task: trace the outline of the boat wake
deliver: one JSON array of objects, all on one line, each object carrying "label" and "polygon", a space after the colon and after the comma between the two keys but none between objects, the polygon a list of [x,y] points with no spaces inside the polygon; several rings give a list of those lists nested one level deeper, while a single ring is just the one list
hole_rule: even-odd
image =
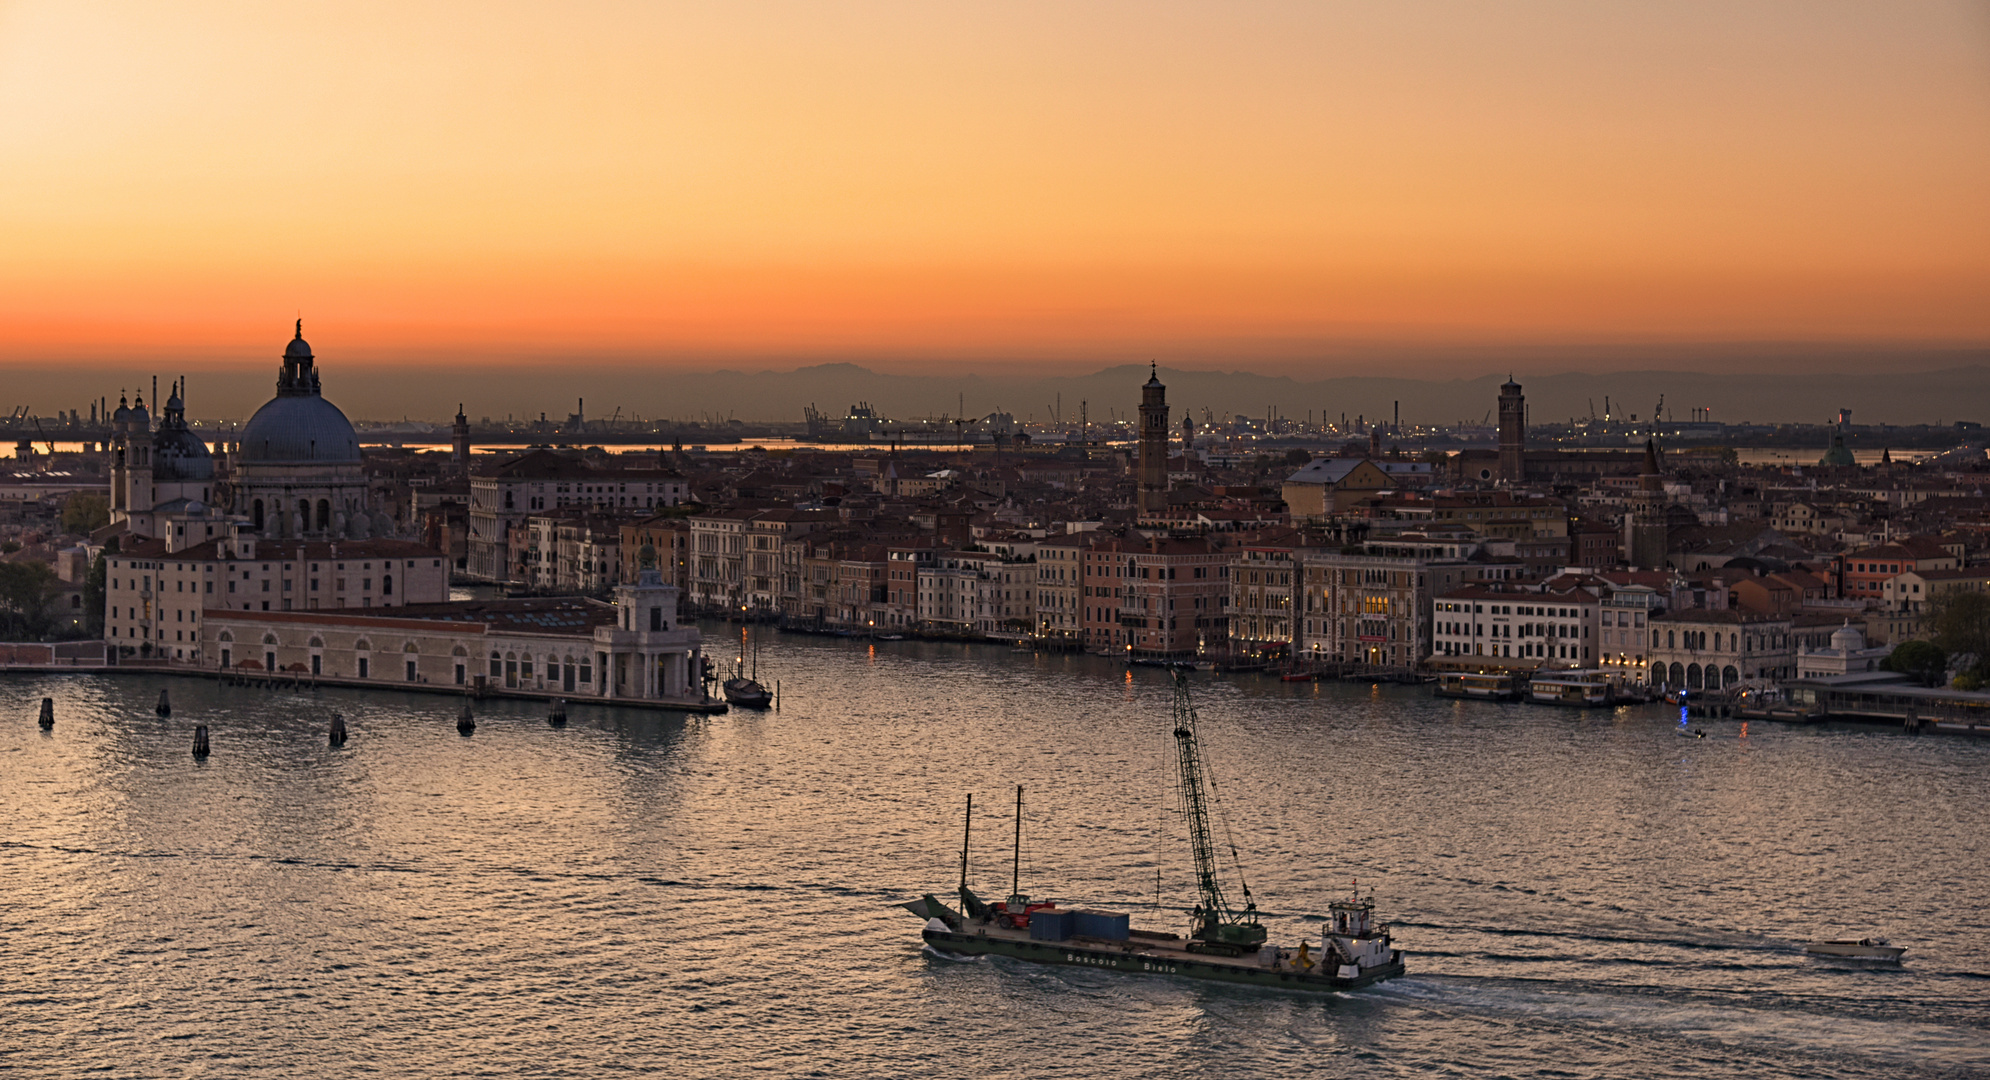
[{"label": "boat wake", "polygon": [[984,962],[988,959],[988,955],[970,955],[950,953],[936,948],[929,944],[922,946],[921,952],[930,958],[955,963],[977,963]]},{"label": "boat wake", "polygon": [[1423,976],[1378,985],[1368,992],[1443,1013],[1462,1013],[1521,1022],[1631,1033],[1666,1039],[1683,1038],[1750,1052],[1786,1055],[1846,1055],[1916,1070],[1938,1070],[1977,1074],[1990,1070],[1990,1033],[1976,1027],[1898,1019],[1869,1019],[1800,1008],[1754,1007],[1741,1004],[1580,989],[1549,989],[1503,979],[1473,979]]}]

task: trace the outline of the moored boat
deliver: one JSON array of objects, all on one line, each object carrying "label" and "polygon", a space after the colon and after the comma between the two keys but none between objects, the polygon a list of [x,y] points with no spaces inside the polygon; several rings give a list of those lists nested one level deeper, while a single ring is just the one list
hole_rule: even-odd
[{"label": "moored boat", "polygon": [[770,707],[772,700],[772,694],[754,679],[742,675],[725,681],[722,685],[724,696],[729,704],[742,707],[764,709]]},{"label": "moored boat", "polygon": [[1906,951],[1905,947],[1891,946],[1883,939],[1872,938],[1854,939],[1844,938],[1806,943],[1805,952],[1810,955],[1843,958],[1886,960],[1899,960]]},{"label": "moored boat", "polygon": [[[743,640],[741,663],[735,670],[734,677],[722,682],[722,691],[729,704],[745,708],[766,709],[772,705],[774,697],[765,686],[757,681],[758,642],[756,638],[751,645],[752,667],[750,675],[745,666],[745,644]],[[749,632],[742,626],[742,635]]]},{"label": "moored boat", "polygon": [[1441,697],[1506,701],[1518,700],[1522,693],[1517,672],[1444,672],[1439,675],[1434,694]]},{"label": "moored boat", "polygon": [[1320,935],[1287,948],[1270,943],[1247,884],[1240,882],[1244,906],[1232,907],[1219,880],[1216,846],[1210,830],[1203,766],[1185,675],[1175,673],[1174,727],[1182,817],[1188,822],[1199,893],[1186,934],[1133,928],[1126,913],[1067,907],[1019,894],[1022,790],[1017,791],[1016,852],[1010,896],[998,903],[985,903],[968,885],[968,858],[973,806],[970,795],[962,852],[958,911],[929,894],[902,906],[927,920],[921,936],[931,949],[958,955],[998,955],[1036,963],[1082,966],[1132,973],[1161,974],[1295,990],[1330,991],[1355,988],[1404,974],[1404,955],[1394,947],[1389,928],[1374,919],[1374,894],[1331,901]]},{"label": "moored boat", "polygon": [[1565,671],[1535,673],[1529,683],[1529,699],[1535,703],[1589,708],[1607,706],[1613,703],[1615,695],[1610,673],[1599,670],[1571,670]]}]

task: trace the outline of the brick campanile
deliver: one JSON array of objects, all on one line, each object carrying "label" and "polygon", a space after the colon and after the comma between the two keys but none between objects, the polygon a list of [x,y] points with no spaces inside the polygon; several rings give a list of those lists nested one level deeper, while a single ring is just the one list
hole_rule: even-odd
[{"label": "brick campanile", "polygon": [[1169,409],[1165,400],[1165,387],[1158,379],[1157,367],[1150,365],[1150,378],[1143,386],[1139,414],[1140,422],[1139,437],[1138,482],[1136,505],[1138,516],[1143,518],[1160,514],[1166,510],[1168,487],[1167,467],[1169,435]]}]

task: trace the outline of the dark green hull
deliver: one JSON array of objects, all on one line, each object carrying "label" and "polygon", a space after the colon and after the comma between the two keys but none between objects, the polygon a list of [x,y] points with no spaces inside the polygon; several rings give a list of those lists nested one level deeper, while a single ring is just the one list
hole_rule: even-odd
[{"label": "dark green hull", "polygon": [[1320,992],[1355,989],[1406,973],[1400,952],[1387,964],[1362,969],[1359,975],[1350,978],[1286,969],[1267,968],[1242,959],[1184,953],[1174,950],[1143,950],[1138,945],[1124,946],[1088,941],[1047,942],[927,928],[922,937],[936,950],[959,955],[1000,955],[1029,962],[1105,969],[1128,973],[1166,975],[1280,989]]}]

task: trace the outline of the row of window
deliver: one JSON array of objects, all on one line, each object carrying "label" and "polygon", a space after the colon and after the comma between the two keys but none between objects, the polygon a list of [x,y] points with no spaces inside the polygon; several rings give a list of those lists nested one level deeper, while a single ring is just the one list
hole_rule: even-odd
[{"label": "row of window", "polygon": [[1581,608],[1553,606],[1497,604],[1475,604],[1456,601],[1439,601],[1436,606],[1436,611],[1482,614],[1555,617],[1562,618],[1580,618],[1582,614]]}]

